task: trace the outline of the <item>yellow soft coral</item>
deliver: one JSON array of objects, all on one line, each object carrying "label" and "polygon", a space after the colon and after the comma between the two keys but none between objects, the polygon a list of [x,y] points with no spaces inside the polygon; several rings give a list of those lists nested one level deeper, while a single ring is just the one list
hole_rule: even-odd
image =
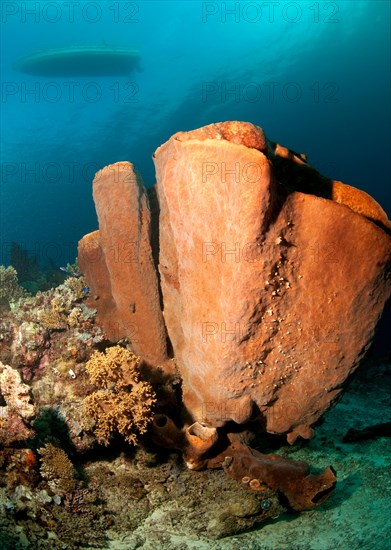
[{"label": "yellow soft coral", "polygon": [[106,350],[106,353],[95,352],[87,363],[86,368],[92,383],[101,388],[85,398],[84,403],[84,410],[86,415],[95,421],[95,434],[99,442],[107,445],[112,435],[117,432],[124,436],[126,441],[133,444],[137,443],[139,435],[145,432],[152,417],[152,410],[156,400],[154,392],[150,384],[139,380],[139,370],[140,358],[121,346],[115,346]]}]

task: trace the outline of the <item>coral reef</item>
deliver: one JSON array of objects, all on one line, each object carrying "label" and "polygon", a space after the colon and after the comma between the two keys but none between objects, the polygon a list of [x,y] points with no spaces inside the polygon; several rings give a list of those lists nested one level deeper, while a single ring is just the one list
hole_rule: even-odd
[{"label": "coral reef", "polygon": [[34,406],[30,402],[30,388],[25,383],[23,385],[19,372],[13,368],[0,362],[0,390],[2,395],[5,400],[7,409],[9,411],[18,413],[22,418],[31,419],[35,414]]},{"label": "coral reef", "polygon": [[0,266],[0,305],[7,305],[11,302],[16,301],[23,297],[27,294],[25,290],[18,284],[18,276],[16,270],[11,266],[5,268],[4,266]]},{"label": "coral reef", "polygon": [[0,407],[0,445],[8,446],[19,441],[26,440],[34,434],[28,424],[36,413],[34,405],[30,402],[30,388],[22,382],[19,372],[13,368],[0,362],[0,396],[4,401],[6,405]]},{"label": "coral reef", "polygon": [[47,308],[49,309],[44,309],[40,311],[39,316],[39,320],[40,324],[44,329],[51,330],[62,330],[66,329],[67,319],[64,314],[54,308]]},{"label": "coral reef", "polygon": [[[92,311],[77,301],[68,307],[80,309],[80,324],[50,333],[39,365],[30,368],[33,374],[29,382],[36,411],[33,421],[35,433],[33,449],[8,447],[0,451],[0,538],[3,549],[36,547],[59,550],[66,545],[70,548],[82,547],[87,542],[92,547],[100,548],[120,544],[127,548],[151,546],[169,550],[203,546],[210,548],[257,548],[263,546],[306,549],[306,541],[315,539],[321,545],[330,537],[330,525],[342,524],[340,529],[334,530],[329,547],[345,547],[352,542],[363,544],[362,526],[366,527],[370,543],[382,548],[380,540],[386,540],[384,514],[387,484],[389,480],[387,439],[357,443],[342,443],[343,436],[351,425],[358,426],[364,417],[367,423],[376,424],[386,417],[386,404],[389,394],[385,366],[374,365],[361,371],[341,403],[326,415],[326,421],[317,430],[317,437],[303,445],[279,447],[280,456],[300,464],[311,461],[323,467],[335,463],[339,476],[338,490],[322,507],[322,514],[305,514],[293,521],[291,516],[282,514],[289,504],[278,491],[261,482],[261,472],[239,459],[250,451],[233,453],[229,440],[215,439],[214,432],[224,435],[221,429],[192,425],[180,430],[166,417],[154,419],[161,437],[165,423],[171,425],[165,446],[180,448],[193,470],[188,470],[175,453],[168,455],[160,447],[149,450],[118,445],[118,439],[107,455],[98,453],[76,454],[91,449],[97,440],[92,435],[93,423],[87,426],[82,404],[84,397],[93,391],[85,365],[94,349],[104,349],[100,331],[94,324]],[[71,479],[71,490],[60,496],[61,488],[54,491],[50,486],[53,480],[43,478],[39,470],[41,461],[34,448],[45,448],[49,444],[58,449],[64,448],[78,467],[78,479]],[[39,308],[55,295],[68,291],[63,287],[29,301],[32,309]],[[15,310],[6,312],[4,327],[17,326],[23,315]],[[251,445],[270,455],[276,447],[263,438],[257,438]],[[13,337],[13,332],[4,338],[3,361]],[[362,396],[361,409],[352,417],[356,395]],[[242,532],[261,523],[263,531]],[[164,403],[159,402],[155,408],[163,411]],[[258,459],[257,452],[251,451],[251,459]],[[213,469],[196,471],[193,466]],[[376,536],[372,531],[376,524]]]},{"label": "coral reef", "polygon": [[[319,526],[334,524],[340,513],[348,527],[334,531],[329,547],[339,547],[345,531],[353,534],[352,540],[362,542],[347,511],[358,494],[359,508],[382,530],[376,499],[386,499],[388,424],[385,417],[386,387],[375,382],[381,371],[367,363],[354,394],[365,394],[365,405],[354,421],[342,400],[337,411],[329,410],[314,439],[313,425],[342,395],[346,378],[355,371],[371,342],[378,317],[389,294],[390,225],[381,207],[369,195],[340,182],[326,179],[308,164],[306,157],[269,140],[258,126],[231,121],[177,134],[156,151],[157,185],[147,192],[132,164],[121,161],[98,172],[93,185],[100,228],[80,241],[79,258],[82,275],[77,264],[61,268],[59,286],[29,296],[19,287],[15,269],[8,268],[0,325],[0,445],[0,540],[4,548],[32,547],[49,548],[107,547],[216,548],[275,546],[294,548],[305,530],[318,540]],[[322,503],[322,514],[304,514],[293,523],[287,513],[314,508]],[[255,532],[232,536],[263,522],[262,538]],[[38,274],[34,284],[43,289],[50,278]],[[368,392],[373,388],[373,404],[368,415]],[[307,463],[316,463],[321,469],[312,474]],[[335,493],[336,474],[330,464],[336,467],[340,483]],[[376,434],[376,440],[356,440]],[[273,531],[281,540],[266,538]],[[383,457],[372,459],[371,449]],[[230,535],[231,541],[213,542]],[[275,530],[275,518],[284,513]]]},{"label": "coral reef", "polygon": [[90,319],[94,318],[96,312],[85,305],[82,301],[86,296],[86,284],[84,279],[70,277],[64,283],[53,289],[43,292],[38,292],[36,296],[27,296],[19,299],[17,303],[11,303],[11,313],[5,315],[0,322],[2,327],[0,343],[2,339],[9,356],[2,355],[0,347],[0,358],[4,358],[19,367],[32,367],[37,366],[58,331],[65,331],[71,328],[76,329],[82,337],[83,322],[87,327]]},{"label": "coral reef", "polygon": [[37,465],[37,460],[34,452],[28,448],[15,449],[7,446],[2,452],[0,450],[0,466],[4,472],[3,481],[8,490],[9,491],[13,491],[19,486],[24,486],[30,488],[35,488],[40,480]]},{"label": "coral reef", "polygon": [[86,397],[84,401],[84,408],[85,414],[96,422],[94,430],[96,436],[101,443],[107,445],[112,435],[116,432],[120,433],[128,443],[137,444],[139,435],[145,433],[152,418],[152,410],[156,400],[155,394],[149,382],[140,381],[139,370],[140,358],[121,346],[115,346],[107,349],[105,353],[95,351],[85,366],[93,384],[101,388]]},{"label": "coral reef", "polygon": [[[27,421],[17,414],[9,415],[4,407],[1,408],[2,416],[7,418],[7,425],[3,420],[2,440],[3,444],[11,444],[17,433],[20,440],[25,440],[35,436],[41,446],[49,440],[58,442],[59,434],[62,442],[71,443],[78,451],[84,451],[92,447],[96,442],[88,422],[83,415],[83,399],[92,389],[83,365],[89,358],[95,346],[104,341],[102,331],[94,322],[96,311],[87,307],[83,301],[87,296],[85,282],[82,277],[70,277],[64,283],[53,289],[20,299],[11,305],[11,309],[5,310],[0,320],[0,360],[12,366],[13,372],[29,385],[36,410],[36,417],[32,423],[33,431]],[[53,327],[44,322],[46,312],[54,312],[60,314],[62,321],[61,327]]]},{"label": "coral reef", "polygon": [[50,488],[54,493],[62,496],[73,491],[76,487],[75,472],[73,465],[64,450],[49,443],[42,448],[38,449],[39,454],[41,457],[40,473],[43,479],[47,481]]}]

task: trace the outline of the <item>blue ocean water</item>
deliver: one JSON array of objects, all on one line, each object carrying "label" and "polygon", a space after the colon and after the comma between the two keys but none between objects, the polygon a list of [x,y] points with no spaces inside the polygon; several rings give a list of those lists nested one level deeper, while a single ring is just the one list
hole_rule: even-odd
[{"label": "blue ocean water", "polygon": [[[26,2],[6,1],[1,2],[2,113],[1,124],[2,169],[1,192],[1,263],[7,263],[11,241],[15,241],[37,256],[41,265],[66,263],[75,259],[77,242],[85,233],[98,228],[91,192],[93,174],[104,165],[122,160],[131,160],[142,174],[146,185],[154,184],[154,170],[151,154],[176,131],[192,129],[215,121],[242,120],[261,125],[270,139],[308,155],[308,161],[324,174],[367,191],[391,214],[390,157],[390,3],[382,0],[319,2],[315,1],[277,2],[126,1],[56,2],[30,0]],[[139,52],[141,69],[126,76],[61,77],[28,75],[15,69],[15,62],[21,57],[40,50],[81,47],[136,48]]]}]

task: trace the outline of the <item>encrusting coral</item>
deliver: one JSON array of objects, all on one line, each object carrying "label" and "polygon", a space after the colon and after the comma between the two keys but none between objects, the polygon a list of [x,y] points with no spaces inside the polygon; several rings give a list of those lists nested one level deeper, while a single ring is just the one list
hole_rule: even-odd
[{"label": "encrusting coral", "polygon": [[84,408],[86,415],[94,419],[96,423],[94,432],[99,442],[107,445],[112,435],[116,432],[120,433],[128,443],[137,444],[138,436],[146,432],[148,425],[152,419],[152,411],[156,398],[151,385],[147,382],[140,381],[139,372],[139,366],[141,359],[126,349],[119,346],[108,348],[105,353],[94,352],[86,365],[86,369],[93,384],[101,388],[85,398],[84,403]]},{"label": "encrusting coral", "polygon": [[30,419],[34,416],[35,412],[34,405],[30,403],[29,386],[22,382],[19,372],[10,366],[0,362],[0,390],[6,402],[8,410],[16,413],[23,418]]},{"label": "encrusting coral", "polygon": [[0,406],[0,444],[7,446],[18,441],[27,440],[32,434],[31,429],[25,424],[35,416],[35,409],[34,405],[30,403],[30,388],[22,382],[21,377],[18,371],[10,366],[0,362],[0,395],[6,403],[5,406]]}]

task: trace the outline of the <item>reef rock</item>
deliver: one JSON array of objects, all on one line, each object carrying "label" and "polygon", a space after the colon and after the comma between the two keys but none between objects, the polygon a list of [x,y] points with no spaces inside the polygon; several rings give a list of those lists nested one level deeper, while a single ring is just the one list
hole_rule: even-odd
[{"label": "reef rock", "polygon": [[159,290],[150,241],[151,225],[149,204],[147,194],[140,177],[129,162],[120,162],[106,167],[97,173],[93,183],[93,194],[99,222],[99,230],[84,237],[79,243],[78,262],[88,282],[91,294],[95,296],[98,313],[98,321],[102,324],[108,338],[116,340],[126,337],[130,340],[134,351],[152,364],[157,365],[166,361],[166,333],[160,305]]},{"label": "reef rock", "polygon": [[[165,323],[184,386],[184,404],[193,419],[216,427],[232,420],[240,424],[257,418],[267,432],[285,434],[292,443],[298,435],[312,437],[311,426],[337,398],[346,379],[355,370],[370,344],[385,302],[390,295],[389,273],[391,249],[387,217],[377,202],[361,191],[324,178],[306,163],[305,158],[268,141],[261,129],[250,124],[234,122],[212,125],[192,132],[176,134],[156,151],[154,157],[157,175],[157,193],[160,206],[160,246],[159,267],[163,295]],[[332,200],[336,189],[340,201]]]},{"label": "reef rock", "polygon": [[29,426],[29,422],[35,415],[35,407],[31,402],[29,386],[23,383],[20,375],[18,371],[10,366],[3,364],[0,360],[0,398],[5,401],[5,405],[0,406],[0,445],[8,446],[18,442],[28,439],[34,435],[33,431]]}]

